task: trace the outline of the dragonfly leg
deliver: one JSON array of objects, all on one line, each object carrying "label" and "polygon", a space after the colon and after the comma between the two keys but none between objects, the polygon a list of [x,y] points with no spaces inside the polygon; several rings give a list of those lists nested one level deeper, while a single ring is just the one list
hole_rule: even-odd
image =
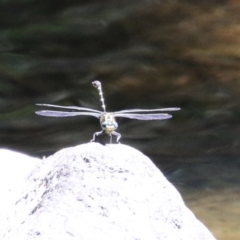
[{"label": "dragonfly leg", "polygon": [[117,137],[116,140],[117,143],[121,143],[119,141],[121,137],[121,134],[114,131],[110,134],[117,136],[115,137]]},{"label": "dragonfly leg", "polygon": [[103,132],[104,134],[104,130],[98,132],[95,132],[93,135],[93,139],[89,142],[95,142],[96,141],[96,137],[102,134]]}]

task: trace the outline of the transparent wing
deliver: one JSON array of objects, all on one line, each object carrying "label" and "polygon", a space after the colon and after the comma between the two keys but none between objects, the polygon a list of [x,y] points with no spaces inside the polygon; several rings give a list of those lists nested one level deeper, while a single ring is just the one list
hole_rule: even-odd
[{"label": "transparent wing", "polygon": [[84,115],[89,116],[93,116],[99,118],[101,114],[99,113],[83,112],[69,112],[57,111],[44,110],[40,111],[36,111],[35,113],[42,116],[55,117],[64,117],[77,116]]},{"label": "transparent wing", "polygon": [[142,114],[120,113],[113,113],[114,117],[121,117],[133,119],[144,120],[157,120],[168,119],[172,117],[172,115],[166,114]]},{"label": "transparent wing", "polygon": [[123,113],[127,113],[142,112],[149,112],[164,111],[176,111],[180,110],[180,108],[174,107],[170,108],[166,108],[154,109],[135,109],[123,110],[115,112],[113,113],[116,114]]},{"label": "transparent wing", "polygon": [[102,112],[100,111],[89,108],[82,107],[72,106],[62,106],[58,105],[46,104],[37,104],[35,105],[42,106],[53,107],[58,108],[62,108],[69,109],[78,110],[82,111],[81,110],[93,112],[100,113]]}]

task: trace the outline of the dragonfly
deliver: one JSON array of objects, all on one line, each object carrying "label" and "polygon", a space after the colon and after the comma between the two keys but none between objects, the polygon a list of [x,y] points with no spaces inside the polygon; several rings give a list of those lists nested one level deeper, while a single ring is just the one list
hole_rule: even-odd
[{"label": "dragonfly", "polygon": [[58,108],[73,110],[78,110],[76,111],[64,111],[48,110],[44,110],[36,111],[35,113],[42,116],[53,117],[61,117],[84,116],[91,116],[95,117],[99,119],[102,130],[93,134],[93,138],[90,142],[96,142],[97,137],[102,134],[107,134],[110,138],[110,143],[112,143],[112,135],[116,136],[116,143],[120,143],[121,134],[115,131],[118,127],[118,124],[115,118],[119,117],[132,119],[143,120],[162,120],[172,118],[172,115],[165,113],[160,113],[158,112],[173,111],[177,111],[181,109],[177,107],[168,108],[148,109],[132,109],[124,110],[113,112],[107,112],[106,109],[106,104],[105,106],[101,82],[97,80],[92,82],[92,85],[97,88],[99,93],[103,111],[101,111],[89,108],[76,106],[64,106],[48,104],[35,104],[39,106]]}]

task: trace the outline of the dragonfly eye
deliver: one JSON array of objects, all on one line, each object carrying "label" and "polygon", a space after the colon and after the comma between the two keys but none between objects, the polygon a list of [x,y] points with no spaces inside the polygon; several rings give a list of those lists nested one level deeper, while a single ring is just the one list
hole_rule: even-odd
[{"label": "dragonfly eye", "polygon": [[106,121],[105,123],[104,121],[102,124],[101,122],[101,127],[104,129],[106,129],[107,125]]},{"label": "dragonfly eye", "polygon": [[118,123],[117,122],[113,122],[114,128],[117,129],[118,127]]}]

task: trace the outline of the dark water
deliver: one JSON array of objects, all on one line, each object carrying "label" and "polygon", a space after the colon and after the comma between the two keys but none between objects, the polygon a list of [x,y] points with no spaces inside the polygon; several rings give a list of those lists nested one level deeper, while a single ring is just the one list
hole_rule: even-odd
[{"label": "dark water", "polygon": [[69,106],[74,105],[102,110],[98,93],[91,83],[95,79],[101,79],[108,112],[134,108],[181,107],[181,111],[172,113],[174,118],[164,121],[141,121],[118,118],[119,127],[118,131],[122,134],[121,142],[137,148],[152,159],[168,178],[180,191],[187,204],[215,235],[219,239],[239,239],[240,234],[238,227],[240,222],[239,211],[239,179],[240,165],[239,152],[240,140],[239,136],[240,104],[240,55],[238,50],[240,45],[239,31],[240,17],[237,1],[184,1],[180,3],[169,1],[81,1],[56,2],[52,0],[47,2],[37,1],[32,2],[22,1],[5,1],[0,3],[1,24],[0,39],[0,146],[16,150],[40,157],[51,154],[62,148],[88,142],[95,131],[101,131],[98,119],[84,116],[62,119],[38,117],[34,112],[41,109],[34,103],[45,103]]}]

